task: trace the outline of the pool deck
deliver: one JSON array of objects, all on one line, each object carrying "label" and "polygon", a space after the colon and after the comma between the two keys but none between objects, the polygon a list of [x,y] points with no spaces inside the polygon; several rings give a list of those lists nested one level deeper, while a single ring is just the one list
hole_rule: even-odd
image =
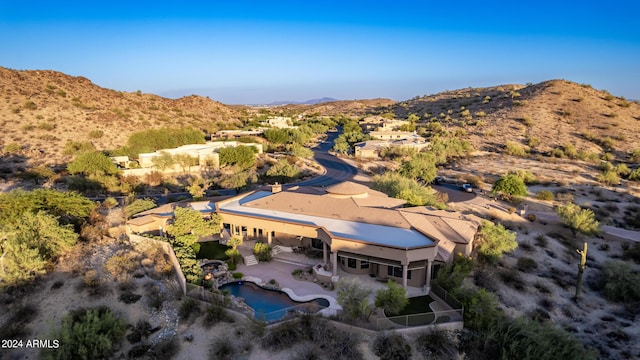
[{"label": "pool deck", "polygon": [[[239,263],[236,271],[244,274],[245,280],[255,282],[259,284],[263,283],[267,283],[272,279],[278,283],[282,291],[286,292],[293,300],[300,301],[306,301],[321,297],[329,300],[330,304],[329,308],[322,311],[327,315],[331,315],[335,314],[337,310],[342,310],[336,299],[337,295],[335,291],[324,288],[319,284],[314,282],[309,281],[299,280],[292,276],[293,270],[303,269],[320,263],[322,259],[313,259],[301,254],[291,253],[279,253],[271,262],[248,266]],[[379,282],[367,275],[355,275],[349,274],[339,269],[338,274],[341,278],[354,278],[364,286],[373,289],[370,298],[370,302],[374,301],[376,291],[386,287],[385,283]],[[424,295],[426,294],[422,288],[407,287],[407,295],[410,297]]]}]

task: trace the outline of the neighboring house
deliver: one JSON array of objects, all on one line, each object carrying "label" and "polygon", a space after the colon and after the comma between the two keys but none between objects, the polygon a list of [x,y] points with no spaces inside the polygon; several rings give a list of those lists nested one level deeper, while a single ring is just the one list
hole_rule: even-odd
[{"label": "neighboring house", "polygon": [[356,158],[360,158],[371,159],[378,158],[380,149],[384,147],[388,147],[391,143],[389,141],[381,140],[369,140],[364,142],[354,143],[354,154]]},{"label": "neighboring house", "polygon": [[223,138],[227,139],[232,138],[239,138],[245,136],[261,136],[266,128],[260,128],[253,130],[221,130],[211,134],[211,139],[219,139]]},{"label": "neighboring house", "polygon": [[389,147],[402,147],[413,148],[420,151],[429,147],[430,143],[418,135],[412,133],[410,137],[398,140],[370,140],[354,144],[354,154],[356,158],[363,158],[374,159],[378,157],[381,149]]},{"label": "neighboring house", "polygon": [[[256,148],[259,154],[263,153],[263,148],[262,144],[256,143],[243,143],[235,141],[218,141],[214,142],[207,142],[203,144],[190,144],[181,146],[177,148],[158,150],[152,153],[142,153],[138,155],[138,168],[125,170],[123,175],[143,175],[155,170],[153,159],[167,153],[172,156],[181,155],[187,155],[194,158],[194,166],[201,167],[207,167],[215,169],[219,169],[219,157],[218,150],[225,147],[252,146]],[[125,156],[120,156],[111,158],[114,163],[119,164],[130,164],[129,158]],[[179,164],[175,164],[172,169],[166,169],[166,171],[173,172],[178,172],[183,170]]]},{"label": "neighboring house", "polygon": [[[451,261],[456,253],[470,255],[481,220],[474,216],[422,207],[402,208],[406,201],[389,197],[362,185],[350,182],[344,182],[323,188],[315,187],[295,187],[283,190],[281,185],[273,185],[270,190],[254,191],[208,203],[198,203],[204,214],[213,210],[223,218],[223,228],[232,236],[242,236],[247,241],[256,240],[275,245],[312,248],[322,254],[322,261],[336,277],[339,267],[345,272],[353,274],[366,274],[382,279],[392,279],[405,286],[430,288],[434,267]],[[172,215],[172,209],[161,207],[138,215],[127,223],[132,232],[159,231],[160,226],[165,227]]]},{"label": "neighboring house", "polygon": [[410,138],[417,134],[414,132],[402,131],[370,131],[369,134],[371,137],[380,140],[398,140]]},{"label": "neighboring house", "polygon": [[289,117],[269,117],[271,118],[267,118],[264,122],[265,124],[271,127],[280,128],[297,128],[296,126],[292,126],[292,119]]}]

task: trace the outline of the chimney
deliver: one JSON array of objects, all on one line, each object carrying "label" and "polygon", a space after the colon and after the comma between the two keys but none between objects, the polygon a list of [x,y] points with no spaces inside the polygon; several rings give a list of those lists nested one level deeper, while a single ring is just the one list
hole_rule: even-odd
[{"label": "chimney", "polygon": [[273,194],[278,193],[282,191],[282,185],[277,182],[275,184],[271,186],[271,191]]}]

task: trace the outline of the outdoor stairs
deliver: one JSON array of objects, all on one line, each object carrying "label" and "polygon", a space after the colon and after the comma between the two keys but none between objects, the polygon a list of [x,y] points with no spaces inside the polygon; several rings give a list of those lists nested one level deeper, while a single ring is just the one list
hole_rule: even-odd
[{"label": "outdoor stairs", "polygon": [[249,255],[244,257],[244,262],[245,266],[250,266],[259,264],[258,263],[258,261],[254,255]]},{"label": "outdoor stairs", "polygon": [[276,257],[275,256],[281,253],[292,253],[293,251],[291,247],[288,247],[280,245],[274,245],[272,249],[272,256]]}]

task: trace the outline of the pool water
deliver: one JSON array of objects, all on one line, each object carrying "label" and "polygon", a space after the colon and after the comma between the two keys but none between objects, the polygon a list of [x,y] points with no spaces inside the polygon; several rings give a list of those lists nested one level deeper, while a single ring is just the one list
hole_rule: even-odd
[{"label": "pool water", "polygon": [[318,298],[305,302],[298,302],[293,300],[285,293],[281,291],[263,288],[251,282],[240,281],[225,284],[218,288],[222,291],[227,291],[232,295],[243,298],[246,304],[255,310],[255,317],[268,322],[283,319],[287,314],[287,309],[297,306],[296,310],[313,313],[329,306],[329,301],[323,298]]}]

